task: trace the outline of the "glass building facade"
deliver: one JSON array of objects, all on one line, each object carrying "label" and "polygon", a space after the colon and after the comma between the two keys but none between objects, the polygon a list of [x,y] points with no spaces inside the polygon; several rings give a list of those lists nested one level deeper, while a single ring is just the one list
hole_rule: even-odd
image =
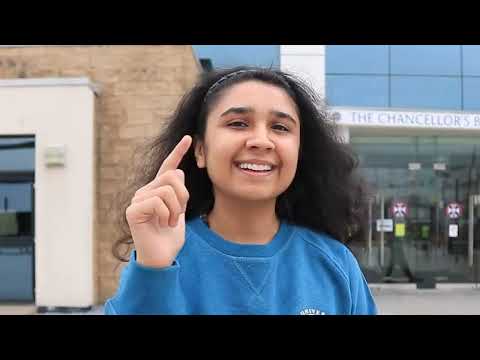
[{"label": "glass building facade", "polygon": [[333,106],[352,106],[365,107],[430,109],[464,111],[480,111],[480,46],[473,45],[336,45],[326,47],[326,85],[328,102]]},{"label": "glass building facade", "polygon": [[[346,108],[352,113],[362,113],[361,121],[371,120],[369,110],[381,121],[372,126],[360,127],[352,123],[348,125],[349,141],[360,160],[360,170],[374,190],[369,212],[369,234],[363,243],[353,244],[352,249],[359,260],[368,281],[378,283],[413,283],[420,287],[434,287],[439,283],[478,283],[480,271],[479,263],[480,221],[479,201],[480,187],[480,127],[476,112],[480,112],[480,46],[442,45],[338,45],[326,47],[326,101],[334,108]],[[403,126],[408,118],[418,118],[418,114],[424,117],[449,119],[449,126],[440,129],[442,122],[432,120],[424,126]],[[403,122],[386,122],[395,117]]]}]

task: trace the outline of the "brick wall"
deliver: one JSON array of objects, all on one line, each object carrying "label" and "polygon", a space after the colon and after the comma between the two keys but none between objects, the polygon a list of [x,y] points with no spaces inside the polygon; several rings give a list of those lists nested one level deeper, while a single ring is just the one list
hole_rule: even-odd
[{"label": "brick wall", "polygon": [[102,89],[96,100],[95,109],[97,155],[96,162],[97,171],[96,190],[95,238],[96,250],[96,295],[97,303],[102,303],[115,292],[121,267],[116,268],[118,261],[111,256],[111,247],[117,233],[111,213],[111,205],[115,193],[121,190],[130,167],[129,161],[136,146],[144,141],[146,137],[157,134],[167,114],[172,111],[180,97],[194,81],[200,69],[191,46],[47,46],[41,47],[0,48],[0,79],[11,78],[74,77],[87,76]]}]

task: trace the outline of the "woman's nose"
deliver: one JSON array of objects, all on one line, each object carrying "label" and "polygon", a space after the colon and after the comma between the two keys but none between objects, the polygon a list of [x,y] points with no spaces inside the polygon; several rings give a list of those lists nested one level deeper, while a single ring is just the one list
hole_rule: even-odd
[{"label": "woman's nose", "polygon": [[276,147],[275,146],[272,140],[270,139],[269,134],[267,129],[261,129],[253,132],[251,136],[247,139],[246,146],[249,148],[254,148],[268,150],[272,150]]}]

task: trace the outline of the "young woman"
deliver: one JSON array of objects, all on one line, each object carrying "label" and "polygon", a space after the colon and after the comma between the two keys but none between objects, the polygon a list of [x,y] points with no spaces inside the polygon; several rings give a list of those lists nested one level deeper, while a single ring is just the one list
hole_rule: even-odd
[{"label": "young woman", "polygon": [[376,314],[376,306],[356,259],[345,244],[363,236],[367,193],[360,177],[356,176],[357,162],[347,146],[337,138],[334,126],[314,92],[300,79],[278,70],[242,67],[202,74],[198,82],[182,99],[163,133],[152,143],[134,182],[130,186],[121,215],[126,235],[115,244],[114,253],[117,258],[128,261],[119,254],[120,245],[133,245],[128,264],[123,270],[118,291],[105,305],[105,314]]}]

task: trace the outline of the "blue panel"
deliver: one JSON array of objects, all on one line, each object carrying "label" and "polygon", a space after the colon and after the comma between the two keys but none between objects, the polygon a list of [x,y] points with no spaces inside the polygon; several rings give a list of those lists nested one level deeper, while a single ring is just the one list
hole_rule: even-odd
[{"label": "blue panel", "polygon": [[480,45],[463,45],[463,72],[465,76],[472,75],[476,76],[480,76]]},{"label": "blue panel", "polygon": [[193,48],[198,58],[206,58],[211,59],[214,68],[228,68],[243,65],[280,68],[280,45],[193,45]]},{"label": "blue panel", "polygon": [[330,45],[326,47],[326,73],[329,74],[388,74],[388,45]]},{"label": "blue panel", "polygon": [[0,171],[34,171],[35,164],[34,163],[34,138],[21,137],[11,138],[13,137],[4,138],[0,137]]},{"label": "blue panel", "polygon": [[461,110],[461,78],[422,77],[418,76],[413,77],[403,76],[393,76],[391,82],[391,107],[408,108],[440,109]]},{"label": "blue panel", "polygon": [[3,212],[32,212],[32,185],[28,183],[0,183],[0,218]]},{"label": "blue panel", "polygon": [[33,249],[30,245],[25,247],[16,247],[12,248],[4,247],[0,247],[0,301],[33,301]]},{"label": "blue panel", "polygon": [[[476,111],[480,110],[480,78],[474,78],[464,77],[464,110]],[[480,55],[479,58],[480,61]]]},{"label": "blue panel", "polygon": [[388,76],[361,76],[333,75],[326,75],[326,86],[327,102],[332,106],[349,106],[372,107],[388,107]]},{"label": "blue panel", "polygon": [[460,45],[391,45],[391,74],[420,75],[461,75],[461,64]]}]

